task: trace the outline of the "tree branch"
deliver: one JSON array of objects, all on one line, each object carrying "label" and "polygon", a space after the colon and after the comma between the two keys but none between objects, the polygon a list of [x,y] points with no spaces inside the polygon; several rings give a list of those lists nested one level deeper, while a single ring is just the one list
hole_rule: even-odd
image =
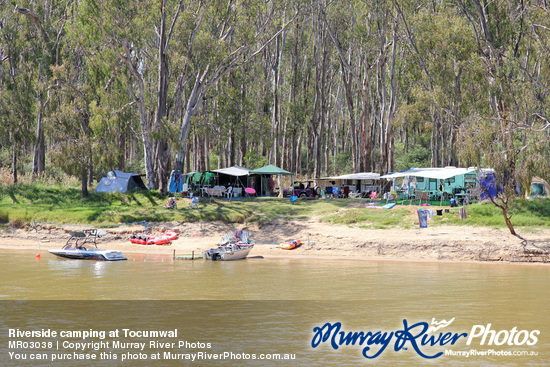
[{"label": "tree branch", "polygon": [[540,25],[536,24],[533,24],[533,27],[537,27],[545,30],[550,31],[550,28]]},{"label": "tree branch", "polygon": [[168,34],[166,40],[165,46],[165,50],[167,50],[175,25],[180,13],[182,7],[183,1],[184,0],[180,0],[176,13],[173,20]]},{"label": "tree branch", "polygon": [[16,11],[20,13],[28,16],[34,24],[35,26],[38,30],[46,45],[48,51],[53,57],[53,52],[50,46],[50,41],[48,36],[42,26],[38,16],[35,13],[28,9],[16,6]]}]

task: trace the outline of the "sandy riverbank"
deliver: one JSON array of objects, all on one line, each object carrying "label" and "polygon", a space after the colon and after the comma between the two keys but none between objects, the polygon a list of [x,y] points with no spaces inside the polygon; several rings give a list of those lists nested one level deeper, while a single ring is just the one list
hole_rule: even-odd
[{"label": "sandy riverbank", "polygon": [[[108,237],[99,240],[97,247],[120,250],[126,253],[143,253],[172,255],[175,249],[176,255],[198,253],[215,245],[224,234],[239,229],[249,231],[256,245],[249,256],[302,258],[331,258],[426,261],[549,262],[548,238],[550,240],[550,230],[541,230],[536,233],[524,234],[529,240],[528,252],[525,252],[521,240],[509,234],[508,230],[463,226],[434,226],[423,229],[418,228],[404,229],[367,229],[345,226],[330,225],[313,220],[306,221],[290,221],[271,224],[261,228],[229,225],[215,222],[203,223],[163,223],[148,229],[155,235],[167,230],[174,230],[180,237],[169,246],[147,246],[131,244],[128,239],[131,234],[140,232],[140,228],[121,227],[108,230]],[[40,228],[38,235],[34,231],[7,229],[0,232],[0,249],[38,249],[39,240],[41,250],[61,248],[68,237],[64,229],[54,227]],[[304,245],[299,248],[290,251],[280,249],[278,244],[295,239],[300,239]]]}]

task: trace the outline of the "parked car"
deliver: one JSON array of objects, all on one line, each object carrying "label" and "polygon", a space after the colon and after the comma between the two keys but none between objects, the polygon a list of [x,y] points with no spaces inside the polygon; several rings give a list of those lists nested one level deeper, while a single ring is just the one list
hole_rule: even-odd
[{"label": "parked car", "polygon": [[296,196],[300,198],[315,198],[318,194],[316,188],[312,186],[314,185],[313,181],[298,181],[294,183],[293,190],[289,189],[283,189],[283,196],[288,197],[292,196]]}]

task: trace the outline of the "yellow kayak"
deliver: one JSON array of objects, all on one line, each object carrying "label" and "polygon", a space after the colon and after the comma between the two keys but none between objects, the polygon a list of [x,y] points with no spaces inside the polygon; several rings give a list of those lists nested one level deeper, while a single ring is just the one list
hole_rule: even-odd
[{"label": "yellow kayak", "polygon": [[280,244],[280,248],[286,250],[290,250],[298,247],[301,245],[301,241],[299,240],[295,240],[293,241]]}]

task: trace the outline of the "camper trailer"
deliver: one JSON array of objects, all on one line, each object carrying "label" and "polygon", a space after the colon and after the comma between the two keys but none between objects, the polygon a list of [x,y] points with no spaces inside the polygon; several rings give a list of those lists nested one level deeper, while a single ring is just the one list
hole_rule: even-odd
[{"label": "camper trailer", "polygon": [[529,193],[526,193],[526,197],[532,199],[536,197],[545,197],[549,195],[550,193],[550,186],[544,179],[537,177],[533,177],[531,184],[530,191]]}]

